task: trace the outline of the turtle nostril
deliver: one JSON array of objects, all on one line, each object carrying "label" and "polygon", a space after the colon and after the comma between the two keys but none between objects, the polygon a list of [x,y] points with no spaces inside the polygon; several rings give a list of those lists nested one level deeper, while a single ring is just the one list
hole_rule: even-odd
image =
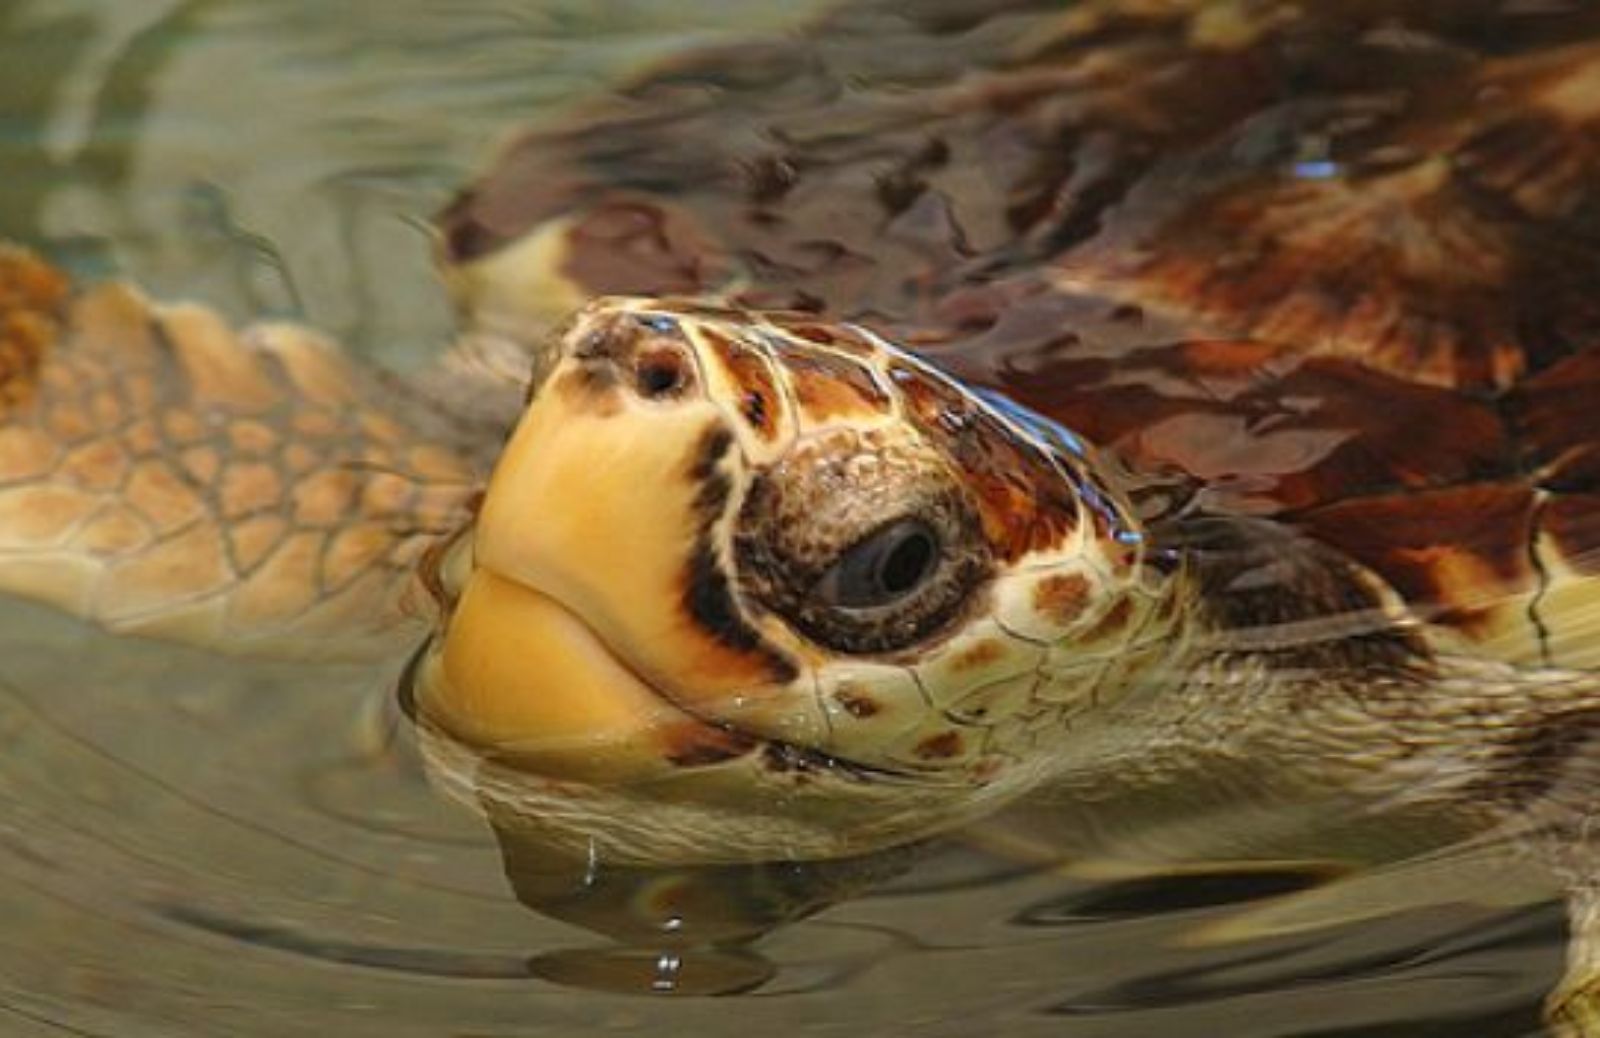
[{"label": "turtle nostril", "polygon": [[647,399],[662,399],[680,394],[687,385],[689,380],[686,360],[679,351],[671,349],[657,349],[640,354],[635,367],[635,384],[639,393]]}]

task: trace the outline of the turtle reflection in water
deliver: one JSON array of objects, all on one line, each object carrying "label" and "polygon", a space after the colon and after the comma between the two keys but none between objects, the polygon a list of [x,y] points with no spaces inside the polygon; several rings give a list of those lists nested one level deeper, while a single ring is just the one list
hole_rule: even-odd
[{"label": "turtle reflection in water", "polygon": [[[1600,852],[1589,839],[1600,726],[1600,12],[1504,2],[1264,5],[1092,0],[1078,4],[930,4],[919,15],[865,2],[824,18],[805,38],[697,54],[651,73],[570,125],[523,137],[442,217],[447,269],[467,314],[463,356],[519,358],[528,375],[514,391],[459,363],[406,387],[357,369],[309,330],[280,324],[233,331],[203,308],[153,304],[120,284],[73,292],[52,268],[18,251],[4,259],[5,425],[0,431],[0,582],[115,628],[249,652],[384,653],[433,624],[407,680],[438,773],[554,842],[634,863],[842,857],[960,826],[1038,788],[1117,852],[1225,857],[1428,818],[1539,862],[1570,899],[1570,973],[1549,1003],[1555,1028],[1600,1036]],[[1229,826],[1188,823],[1198,797],[1230,806]]]}]

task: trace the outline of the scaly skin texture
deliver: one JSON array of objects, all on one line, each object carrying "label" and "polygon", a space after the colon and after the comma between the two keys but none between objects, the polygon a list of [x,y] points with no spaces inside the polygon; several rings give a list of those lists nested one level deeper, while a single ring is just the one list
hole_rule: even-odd
[{"label": "scaly skin texture", "polygon": [[[1428,624],[1377,574],[1288,525],[1159,502],[1165,485],[1138,480],[1039,418],[979,399],[866,331],[804,318],[629,299],[596,304],[571,324],[479,507],[472,466],[377,411],[371,382],[307,332],[284,327],[233,334],[203,310],[155,306],[117,285],[73,296],[51,269],[13,252],[0,269],[11,396],[1,437],[15,501],[0,583],[110,625],[242,651],[312,651],[325,638],[368,652],[399,633],[418,579],[441,600],[440,635],[411,671],[429,755],[447,786],[576,850],[595,845],[617,860],[682,861],[847,854],[928,834],[988,812],[1030,789],[1056,789],[1068,816],[1112,848],[1159,848],[1167,859],[1306,846],[1313,815],[1435,821],[1502,842],[1550,867],[1576,894],[1571,975],[1552,999],[1552,1020],[1576,1036],[1593,1034],[1595,947],[1586,826],[1596,770],[1600,688],[1589,670],[1522,667],[1466,653],[1453,631]],[[794,627],[811,582],[775,595],[767,555],[739,551],[741,538],[835,551],[899,507],[901,490],[949,486],[985,547],[972,601],[888,654],[832,648],[830,622]],[[320,536],[322,561],[349,530],[366,530],[382,548],[355,582],[323,581],[312,566],[267,565],[300,537]],[[230,537],[264,521],[291,525],[261,565],[215,563],[171,546]],[[101,521],[157,523],[168,506],[186,505],[187,524],[128,543],[100,539]],[[1256,814],[1246,828],[1189,824],[1194,802],[1247,804]],[[790,511],[762,506],[758,486],[807,495]],[[154,416],[189,415],[196,425],[144,432]],[[833,509],[830,494],[873,487],[886,489]],[[38,582],[40,566],[94,580]],[[182,473],[184,482],[148,484],[147,471]],[[835,486],[819,475],[842,465],[852,477]],[[684,362],[666,392],[659,367]],[[119,393],[151,414],[111,407]]]},{"label": "scaly skin texture", "polygon": [[73,296],[61,275],[25,252],[0,250],[0,581],[0,588],[50,603],[116,630],[215,645],[228,651],[364,658],[395,652],[418,633],[405,625],[408,611],[429,601],[414,589],[418,559],[441,535],[463,524],[479,481],[470,461],[430,440],[386,407],[379,382],[349,365],[331,343],[305,328],[280,324],[230,330],[215,314],[195,306],[153,304],[125,285],[110,284]]},{"label": "scaly skin texture", "polygon": [[[902,4],[858,1],[806,34],[695,54],[528,136],[443,218],[449,273],[464,292],[475,336],[541,344],[547,324],[600,294],[730,297],[741,306],[811,310],[818,317],[663,307],[648,299],[598,307],[617,319],[674,315],[687,340],[651,333],[585,340],[582,319],[535,364],[536,395],[490,486],[478,523],[426,559],[443,626],[411,672],[443,774],[479,796],[614,854],[667,861],[707,855],[836,854],[961,823],[1032,787],[1054,787],[1059,824],[1164,860],[1275,848],[1356,855],[1362,827],[1399,839],[1435,823],[1532,857],[1572,894],[1573,946],[1569,979],[1552,999],[1552,1021],[1594,1036],[1600,939],[1591,837],[1600,666],[1600,13],[1510,0],[1214,3],[1204,0]],[[960,563],[930,586],[965,592],[886,619],[844,616],[818,597],[834,565],[914,498]],[[172,634],[241,645],[258,618],[214,609],[265,586],[305,599],[308,571],[285,566],[282,585],[233,565],[211,577],[210,607],[178,609]],[[1075,480],[1077,449],[1045,424],[973,397],[926,371],[878,386],[894,365],[874,334],[917,346],[967,382],[1002,389],[1105,451]],[[54,340],[39,314],[59,304],[60,287],[36,272],[17,279],[58,303],[23,303],[0,363],[30,373]],[[108,567],[97,543],[35,532],[0,572],[24,573],[37,546],[64,563]],[[1120,530],[1142,534],[1137,558],[1124,567],[1107,526],[1081,521],[1099,490],[1124,503]],[[23,416],[48,413],[62,387],[14,376]],[[10,520],[73,523],[68,510],[30,509]],[[202,494],[206,515],[222,516],[232,493]],[[671,357],[696,360],[688,382],[671,377]],[[157,602],[189,585],[145,581]],[[278,631],[323,631],[333,614]]]},{"label": "scaly skin texture", "polygon": [[[1240,796],[1297,801],[1345,797],[1440,813],[1477,826],[1508,826],[1582,762],[1595,681],[1585,669],[1520,667],[1469,652],[1449,628],[1429,624],[1376,573],[1289,526],[1186,507],[1142,524],[1130,509],[1144,488],[1069,438],[1042,442],[1023,413],[993,409],[866,333],[793,316],[721,311],[672,302],[616,300],[590,306],[563,334],[561,356],[509,446],[463,560],[445,580],[445,633],[420,677],[424,712],[476,744],[553,761],[541,739],[556,731],[611,731],[607,762],[635,761],[634,777],[692,790],[695,777],[744,773],[760,789],[826,788],[826,844],[788,843],[837,854],[934,829],[1044,781],[1071,789],[1076,800],[1103,803],[1234,775]],[[952,472],[974,518],[993,506],[973,608],[938,621],[901,652],[828,645],[841,631],[811,621],[816,575],[795,576],[773,560],[822,550],[865,509],[870,530]],[[602,711],[609,700],[589,688],[577,698],[517,667],[520,595],[527,595],[530,624],[553,609],[583,617],[586,643],[626,666],[593,682],[682,717],[683,728]],[[630,815],[607,849],[620,857],[763,854],[762,839],[732,828],[725,846],[697,826],[687,847],[666,831],[683,825],[612,804],[605,813]],[[892,828],[850,819],[852,798],[884,812],[879,776],[903,784]],[[641,376],[668,356],[684,360],[685,381],[663,399],[641,390]],[[809,774],[770,754],[775,741],[827,755]],[[672,474],[647,511],[629,506],[647,480]],[[491,592],[505,631],[481,641]],[[508,656],[507,667],[451,668],[456,659]],[[912,808],[913,790],[931,783],[951,794]],[[523,676],[514,694],[495,690],[501,674]],[[988,469],[989,450],[1023,451]],[[561,503],[576,482],[586,487],[581,503]],[[829,786],[853,766],[866,780]],[[705,588],[731,596],[708,610]],[[737,546],[752,538],[766,547],[750,555]],[[772,495],[797,503],[774,511]]]},{"label": "scaly skin texture", "polygon": [[[614,300],[591,305],[562,334],[558,355],[489,489],[471,550],[446,588],[444,633],[417,678],[422,716],[492,753],[493,767],[442,743],[435,757],[448,781],[578,850],[591,842],[620,860],[692,860],[849,853],[924,835],[999,806],[1027,789],[1053,789],[1065,814],[1115,848],[1149,850],[1154,831],[1164,859],[1304,849],[1336,818],[1474,834],[1548,867],[1553,890],[1572,878],[1554,849],[1581,847],[1596,767],[1600,678],[1584,667],[1526,666],[1497,658],[1415,607],[1378,573],[1292,526],[1180,502],[1136,519],[1133,503],[1157,491],[1033,416],[976,398],[864,331],[792,315],[731,311],[672,301]],[[853,649],[854,634],[809,615],[824,581],[804,566],[850,542],[838,529],[875,529],[952,472],[986,547],[973,609],[919,632],[905,652]],[[617,672],[543,681],[514,666],[526,630],[550,631],[548,613],[582,618],[549,641],[621,663]],[[578,750],[616,769],[595,783],[542,737],[555,731],[608,733]],[[530,597],[527,612],[499,590],[501,631],[481,641],[487,616],[460,604],[508,582]],[[1195,803],[1236,807],[1249,825],[1188,824]],[[637,489],[664,471],[673,477],[639,510]],[[1589,938],[1578,931],[1572,984],[1582,985]],[[1587,598],[1573,597],[1554,622],[1584,621]],[[580,481],[586,494],[564,519],[562,497]],[[707,582],[727,598],[709,610],[701,593]],[[1577,577],[1568,590],[1592,596],[1592,583]]]},{"label": "scaly skin texture", "polygon": [[995,386],[1147,474],[1184,476],[1209,509],[1278,518],[1362,561],[1467,650],[1534,665],[1596,666],[1600,524],[1592,401],[1600,391],[1600,194],[1600,17],[1583,5],[1527,5],[1500,0],[1277,3],[955,3],[926,8],[856,0],[796,36],[691,54],[520,138],[441,218],[453,277],[477,318],[502,329],[538,325],[537,307],[611,293],[717,293],[754,307],[786,306],[861,322],[925,352],[968,383]]},{"label": "scaly skin texture", "polygon": [[[981,401],[921,362],[858,328],[820,324],[803,315],[721,310],[687,301],[601,300],[580,313],[560,338],[557,360],[504,451],[473,529],[441,569],[443,631],[416,667],[415,695],[423,718],[496,757],[573,780],[595,803],[566,834],[574,849],[597,837],[608,856],[628,860],[739,860],[773,855],[838,856],[923,836],[988,810],[1038,784],[1081,716],[1125,693],[1168,654],[1179,616],[1164,569],[1147,561],[1130,502],[1103,480],[1091,448]],[[837,556],[909,516],[927,523],[940,545],[927,585],[880,608],[852,611],[817,596]],[[559,829],[575,812],[531,789],[522,806]],[[528,667],[530,655],[562,665]]]}]

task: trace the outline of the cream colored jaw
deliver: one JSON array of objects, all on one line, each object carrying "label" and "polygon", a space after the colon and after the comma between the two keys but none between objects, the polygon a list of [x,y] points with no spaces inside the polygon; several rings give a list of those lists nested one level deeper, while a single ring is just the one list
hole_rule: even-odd
[{"label": "cream colored jaw", "polygon": [[692,720],[630,671],[582,621],[550,597],[479,568],[468,577],[440,649],[429,657],[419,678],[419,705],[428,719],[459,739],[530,766],[577,778],[618,780],[658,770],[663,760],[652,736]]}]

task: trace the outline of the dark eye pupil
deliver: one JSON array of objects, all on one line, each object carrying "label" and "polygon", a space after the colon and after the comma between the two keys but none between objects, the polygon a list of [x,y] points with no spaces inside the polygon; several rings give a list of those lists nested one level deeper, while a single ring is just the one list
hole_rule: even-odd
[{"label": "dark eye pupil", "polygon": [[884,590],[894,595],[904,594],[921,582],[934,557],[934,547],[931,537],[919,530],[911,533],[894,546],[885,559],[879,572],[879,582]]},{"label": "dark eye pupil", "polygon": [[939,548],[936,536],[925,524],[917,520],[903,520],[887,527],[859,542],[846,551],[824,576],[819,586],[820,596],[835,605],[847,608],[870,608],[889,604],[916,590],[931,576],[937,565]]}]

